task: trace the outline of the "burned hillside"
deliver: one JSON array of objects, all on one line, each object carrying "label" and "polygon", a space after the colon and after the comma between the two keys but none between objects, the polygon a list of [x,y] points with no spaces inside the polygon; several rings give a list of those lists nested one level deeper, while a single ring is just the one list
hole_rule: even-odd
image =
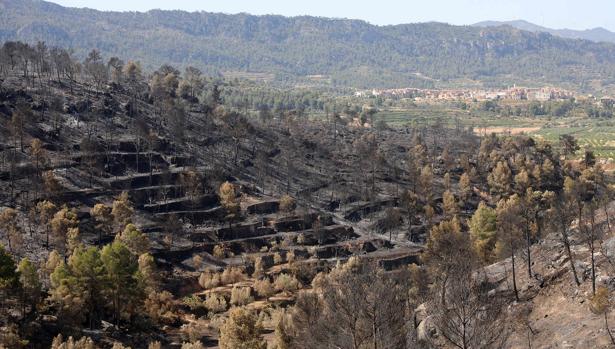
[{"label": "burned hillside", "polygon": [[[510,320],[549,292],[570,287],[565,296],[596,303],[604,287],[610,287],[609,255],[600,248],[611,235],[611,178],[588,149],[580,162],[568,156],[579,150],[573,138],[564,137],[559,146],[523,135],[477,137],[470,128],[448,127],[439,121],[424,127],[390,127],[378,120],[373,106],[348,106],[331,96],[325,117],[313,118],[303,108],[239,108],[225,99],[243,88],[242,82],[205,77],[193,67],[181,72],[167,64],[152,72],[142,72],[138,63],[111,58],[106,63],[95,49],[84,62],[76,62],[66,50],[15,43],[3,46],[0,93],[0,232],[1,292],[7,296],[0,313],[1,344],[10,347],[59,348],[76,339],[103,347],[208,347],[235,348],[249,342],[252,348],[378,347],[382,348],[445,347],[466,343],[462,348],[513,347],[534,335],[534,324],[548,333],[553,326],[535,319],[541,311],[526,313],[526,328]],[[457,319],[454,311],[471,306],[476,312]],[[472,329],[460,335],[460,325]]]}]

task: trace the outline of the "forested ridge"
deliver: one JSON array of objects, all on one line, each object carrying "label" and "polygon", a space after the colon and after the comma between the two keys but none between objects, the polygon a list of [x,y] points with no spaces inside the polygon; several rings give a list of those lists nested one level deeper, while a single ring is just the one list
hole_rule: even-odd
[{"label": "forested ridge", "polygon": [[231,15],[205,12],[191,13],[181,11],[117,12],[104,12],[86,9],[65,8],[45,1],[25,0],[0,0],[0,41],[19,40],[35,43],[41,39],[51,45],[73,48],[78,56],[83,57],[93,48],[98,48],[102,53],[139,60],[148,68],[155,68],[166,62],[181,67],[194,65],[211,75],[229,71],[273,73],[277,80],[295,82],[310,75],[330,75],[332,83],[339,86],[367,87],[429,86],[451,84],[462,79],[478,80],[488,85],[523,83],[541,84],[550,83],[571,86],[577,89],[589,89],[589,81],[596,80],[604,84],[611,84],[615,75],[615,44],[558,38],[546,33],[531,33],[507,27],[487,28],[430,23],[389,26],[375,26],[359,20],[333,19],[310,17],[254,16],[246,14]]},{"label": "forested ridge", "polygon": [[583,30],[561,29],[553,29],[544,27],[522,20],[514,20],[512,21],[485,21],[473,24],[474,26],[483,27],[490,27],[508,25],[521,30],[525,30],[533,32],[546,32],[559,37],[574,39],[582,39],[597,42],[615,42],[615,33],[611,32],[605,28],[599,27]]}]

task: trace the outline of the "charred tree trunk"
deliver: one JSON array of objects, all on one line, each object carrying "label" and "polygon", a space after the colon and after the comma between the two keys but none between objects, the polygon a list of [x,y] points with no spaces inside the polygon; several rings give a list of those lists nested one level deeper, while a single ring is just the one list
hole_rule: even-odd
[{"label": "charred tree trunk", "polygon": [[511,256],[512,268],[513,288],[515,296],[515,300],[518,302],[519,301],[519,297],[516,280],[516,273],[515,256],[515,252],[514,243],[511,237]]},{"label": "charred tree trunk", "polygon": [[529,227],[527,227],[526,230],[526,245],[527,261],[527,265],[528,277],[530,278],[532,277],[531,260],[531,239]]},{"label": "charred tree trunk", "polygon": [[608,320],[608,312],[604,312],[605,326],[607,332],[610,338],[612,344],[615,345],[615,338],[612,333],[609,327]]},{"label": "charred tree trunk", "polygon": [[561,223],[560,221],[561,227],[561,229],[562,241],[565,247],[567,255],[568,256],[571,269],[576,285],[579,286],[581,284],[577,275],[576,268],[574,264],[574,261],[570,245],[570,243],[568,235],[568,230],[566,226],[566,223],[562,221]]}]

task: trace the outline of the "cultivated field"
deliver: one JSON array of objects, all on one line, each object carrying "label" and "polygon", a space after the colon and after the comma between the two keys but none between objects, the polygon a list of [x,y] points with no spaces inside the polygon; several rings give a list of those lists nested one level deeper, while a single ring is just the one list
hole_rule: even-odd
[{"label": "cultivated field", "polygon": [[448,127],[462,126],[466,127],[471,126],[476,134],[486,135],[491,133],[504,134],[528,134],[557,144],[560,135],[572,134],[578,141],[581,148],[589,147],[601,158],[615,158],[615,121],[607,119],[593,119],[577,117],[560,118],[546,117],[504,117],[488,112],[467,111],[459,109],[434,106],[428,108],[398,109],[384,110],[376,114],[393,127],[432,125],[437,122]]}]

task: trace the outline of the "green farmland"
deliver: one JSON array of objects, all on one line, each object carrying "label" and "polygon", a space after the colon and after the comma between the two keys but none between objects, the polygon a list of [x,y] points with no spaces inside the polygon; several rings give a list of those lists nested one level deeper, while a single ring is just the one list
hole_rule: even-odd
[{"label": "green farmland", "polygon": [[452,127],[459,125],[466,127],[473,127],[475,132],[479,134],[488,134],[493,132],[503,134],[508,133],[515,134],[526,133],[551,142],[557,143],[560,135],[571,134],[575,137],[582,148],[587,147],[591,149],[601,158],[615,158],[615,120],[605,119],[594,119],[575,117],[561,118],[539,117],[532,118],[526,117],[503,117],[487,112],[465,111],[457,109],[449,109],[440,107],[432,108],[419,108],[404,110],[383,110],[376,115],[386,122],[389,126],[394,127],[432,125],[437,122]]}]

